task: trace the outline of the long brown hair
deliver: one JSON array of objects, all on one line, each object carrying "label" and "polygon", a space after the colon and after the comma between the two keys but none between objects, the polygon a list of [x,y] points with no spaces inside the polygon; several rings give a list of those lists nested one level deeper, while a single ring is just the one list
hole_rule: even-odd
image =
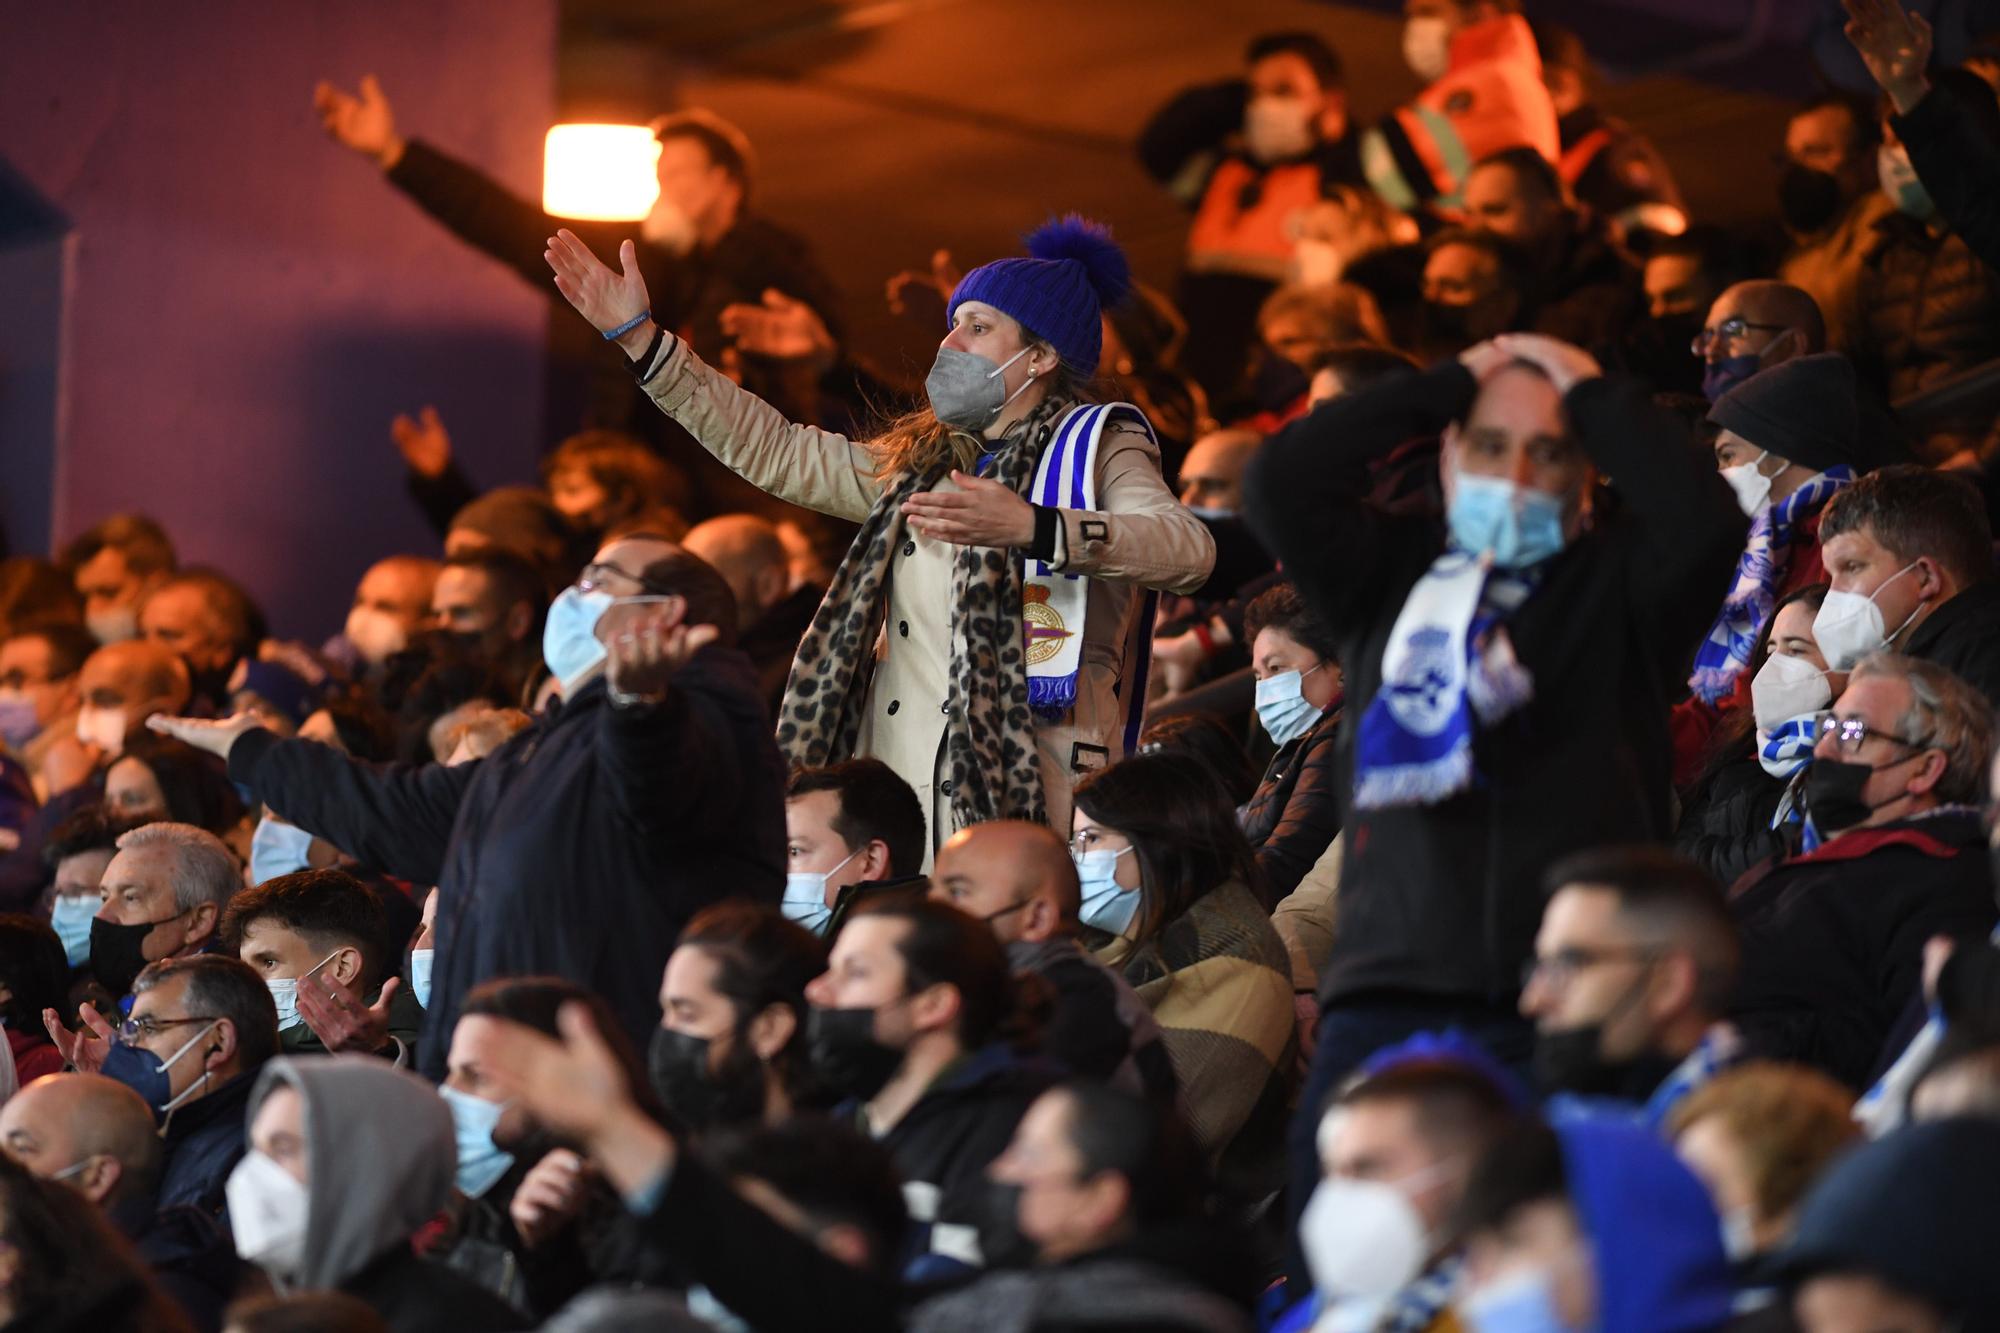
[{"label": "long brown hair", "polygon": [[[865,446],[874,459],[877,480],[885,480],[910,472],[924,474],[949,465],[968,472],[975,471],[979,457],[1003,441],[1021,438],[1047,404],[1095,401],[1088,384],[1063,362],[1046,376],[1047,392],[1035,410],[1011,426],[998,442],[937,420],[928,400],[890,420]],[[1043,347],[1053,352],[1053,346],[1023,330],[1023,348]]]}]

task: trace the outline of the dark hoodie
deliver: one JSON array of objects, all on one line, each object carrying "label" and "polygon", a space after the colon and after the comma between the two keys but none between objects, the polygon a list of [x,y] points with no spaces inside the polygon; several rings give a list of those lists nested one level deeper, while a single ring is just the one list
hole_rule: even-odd
[{"label": "dark hoodie", "polygon": [[1571,1201],[1590,1243],[1598,1296],[1597,1327],[1622,1333],[1698,1333],[1723,1327],[1731,1319],[1731,1279],[1717,1215],[1705,1189],[1675,1154],[1654,1135],[1634,1125],[1603,1119],[1584,1119],[1557,1125]]},{"label": "dark hoodie", "polygon": [[340,1056],[273,1059],[260,1074],[245,1110],[250,1123],[266,1097],[281,1084],[295,1087],[303,1101],[309,1189],[308,1217],[303,1264],[297,1273],[271,1275],[282,1290],[339,1289],[369,1302],[393,1333],[449,1328],[466,1331],[522,1329],[530,1324],[502,1300],[446,1267],[416,1257],[409,1239],[446,1207],[457,1168],[452,1116],[433,1086],[372,1056]]}]

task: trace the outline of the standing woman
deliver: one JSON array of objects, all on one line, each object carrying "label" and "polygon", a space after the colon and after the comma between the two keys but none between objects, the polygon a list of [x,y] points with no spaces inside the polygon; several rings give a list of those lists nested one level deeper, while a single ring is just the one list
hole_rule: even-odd
[{"label": "standing woman", "polygon": [[858,755],[881,758],[909,782],[931,814],[933,847],[957,827],[999,817],[1068,824],[1074,781],[1120,757],[1137,728],[1151,619],[1146,591],[1192,592],[1213,567],[1213,539],[1161,480],[1158,447],[1142,413],[1126,404],[1086,405],[1081,391],[1100,361],[1102,311],[1125,296],[1130,278],[1123,254],[1102,227],[1075,217],[1047,224],[1028,238],[1029,257],[999,260],[969,272],[948,302],[949,329],[926,383],[928,402],[865,443],[793,422],[695,357],[680,338],[653,325],[631,242],[622,245],[615,274],[567,230],[552,238],[547,256],[562,294],[596,327],[625,350],[646,393],[718,459],[777,498],[862,525],[799,649],[778,721],[777,742],[792,765],[817,767]]}]

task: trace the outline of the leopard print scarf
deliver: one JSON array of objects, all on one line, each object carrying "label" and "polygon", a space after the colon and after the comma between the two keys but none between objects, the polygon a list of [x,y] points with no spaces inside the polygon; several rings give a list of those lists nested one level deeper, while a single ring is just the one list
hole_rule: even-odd
[{"label": "leopard print scarf", "polygon": [[[1046,808],[1029,694],[1023,632],[1021,561],[1010,550],[965,546],[953,554],[951,653],[945,750],[951,783],[951,807],[956,827],[1003,817],[1045,822]],[[909,496],[933,489],[953,465],[948,460],[922,472],[908,471],[884,488],[837,571],[796,655],[780,713],[776,740],[790,765],[818,767],[853,756],[886,609],[893,555],[904,539],[902,505]],[[982,474],[1028,496],[1043,452],[1071,400],[1043,402],[996,451]]]}]

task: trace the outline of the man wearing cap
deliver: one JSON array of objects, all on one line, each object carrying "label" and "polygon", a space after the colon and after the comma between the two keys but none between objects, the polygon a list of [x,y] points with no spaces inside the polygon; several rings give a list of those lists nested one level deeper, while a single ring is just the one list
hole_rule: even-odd
[{"label": "man wearing cap", "polygon": [[1067,829],[1074,780],[1124,753],[1143,698],[1151,591],[1191,592],[1209,576],[1214,539],[1162,481],[1157,445],[1141,411],[1128,405],[1083,406],[1075,390],[1097,370],[1103,312],[1130,288],[1125,256],[1103,227],[1073,217],[1046,225],[1028,238],[1029,255],[980,266],[962,279],[947,307],[951,324],[926,383],[928,403],[866,442],[794,423],[702,362],[683,341],[650,322],[646,286],[626,241],[614,273],[567,231],[551,238],[548,256],[560,290],[605,337],[619,342],[652,400],[723,463],[776,497],[863,525],[800,647],[778,723],[778,744],[791,764],[817,767],[862,754],[888,762],[930,809],[932,845],[959,827],[997,817],[1048,821]]}]

